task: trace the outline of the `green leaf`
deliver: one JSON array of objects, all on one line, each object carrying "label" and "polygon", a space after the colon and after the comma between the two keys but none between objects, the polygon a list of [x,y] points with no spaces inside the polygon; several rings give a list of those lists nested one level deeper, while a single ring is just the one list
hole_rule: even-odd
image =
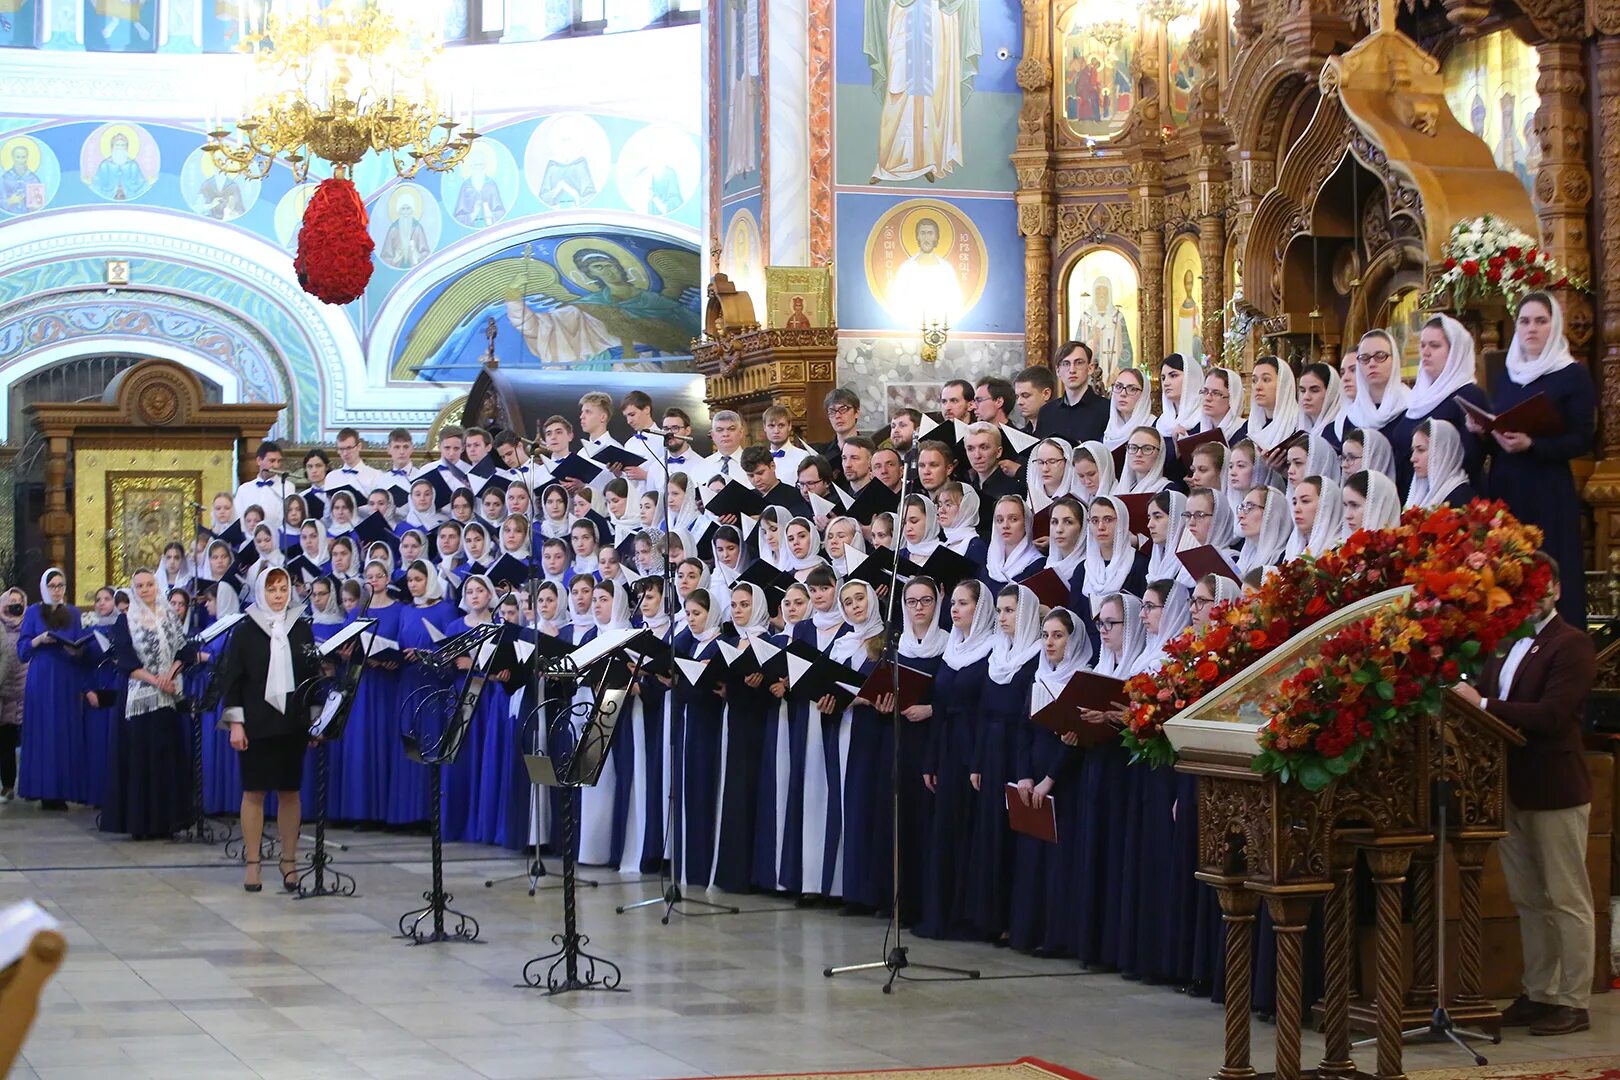
[{"label": "green leaf", "polygon": [[1387,681],[1381,680],[1374,685],[1374,690],[1378,697],[1386,701],[1392,701],[1395,696],[1395,689],[1393,684]]},{"label": "green leaf", "polygon": [[1376,667],[1369,664],[1357,670],[1352,677],[1352,681],[1360,685],[1367,685],[1379,679],[1379,673]]},{"label": "green leaf", "polygon": [[1334,778],[1333,774],[1319,761],[1310,761],[1303,764],[1298,773],[1300,781],[1307,790],[1314,791],[1322,790],[1332,782]]},{"label": "green leaf", "polygon": [[1346,774],[1350,767],[1350,763],[1346,761],[1344,756],[1325,758],[1324,763],[1325,769],[1334,776],[1342,776]]},{"label": "green leaf", "polygon": [[1458,651],[1463,657],[1471,659],[1478,654],[1480,647],[1480,643],[1476,640],[1471,639],[1464,642],[1459,646]]}]

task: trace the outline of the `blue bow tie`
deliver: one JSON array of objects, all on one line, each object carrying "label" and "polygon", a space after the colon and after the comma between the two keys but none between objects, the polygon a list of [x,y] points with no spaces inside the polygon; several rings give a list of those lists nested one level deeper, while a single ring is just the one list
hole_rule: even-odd
[{"label": "blue bow tie", "polygon": [[684,455],[670,455],[667,459],[670,464],[680,464],[684,463],[685,459]]},{"label": "blue bow tie", "polygon": [[342,473],[354,475],[358,475],[358,470],[350,467],[345,467],[340,470]]},{"label": "blue bow tie", "polygon": [[778,459],[785,458],[785,450],[779,449],[772,451],[772,457]]},{"label": "blue bow tie", "polygon": [[255,481],[256,486],[263,487],[273,486],[274,481],[266,480]]},{"label": "blue bow tie", "polygon": [[391,475],[398,475],[402,476],[408,474],[408,470],[404,469],[396,469],[391,469]]}]

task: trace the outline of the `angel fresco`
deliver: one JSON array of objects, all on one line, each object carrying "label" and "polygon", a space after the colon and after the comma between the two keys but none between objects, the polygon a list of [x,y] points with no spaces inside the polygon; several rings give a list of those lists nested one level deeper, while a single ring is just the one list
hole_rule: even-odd
[{"label": "angel fresco", "polygon": [[622,348],[622,359],[630,360],[642,355],[638,345],[649,346],[652,353],[684,353],[699,330],[696,311],[678,299],[686,286],[679,279],[666,286],[674,295],[645,288],[632,279],[632,271],[605,247],[580,246],[571,253],[574,282],[582,278],[596,287],[579,297],[564,287],[549,263],[529,263],[528,288],[533,291],[538,278],[538,293],[557,302],[540,311],[528,305],[523,276],[515,276],[506,293],[507,320],[521,333],[531,352],[544,362],[573,364],[608,358],[614,348]]}]

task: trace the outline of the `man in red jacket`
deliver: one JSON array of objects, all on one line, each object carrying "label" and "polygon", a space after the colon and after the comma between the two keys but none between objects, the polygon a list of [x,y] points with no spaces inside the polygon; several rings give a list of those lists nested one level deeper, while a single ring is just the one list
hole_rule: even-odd
[{"label": "man in red jacket", "polygon": [[1582,743],[1585,708],[1596,670],[1595,646],[1584,628],[1572,626],[1557,615],[1558,567],[1548,555],[1537,553],[1553,569],[1552,587],[1538,608],[1533,635],[1514,642],[1506,654],[1487,663],[1477,687],[1457,686],[1458,693],[1525,734],[1526,745],[1508,749],[1507,835],[1498,848],[1510,896],[1518,912],[1524,961],[1523,992],[1503,1013],[1503,1026],[1529,1026],[1530,1035],[1563,1035],[1589,1029],[1588,1001],[1594,974],[1595,921],[1593,899],[1586,868],[1588,824],[1592,791]]}]

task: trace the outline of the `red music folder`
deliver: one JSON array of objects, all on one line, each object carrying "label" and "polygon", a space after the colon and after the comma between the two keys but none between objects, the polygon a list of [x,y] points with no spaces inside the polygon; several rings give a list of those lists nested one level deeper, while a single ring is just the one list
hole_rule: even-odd
[{"label": "red music folder", "polygon": [[1013,830],[1053,844],[1058,842],[1055,812],[1055,802],[1050,795],[1037,800],[1035,806],[1026,806],[1020,797],[1016,783],[1007,783],[1006,788],[1006,799],[1009,825]]},{"label": "red music folder", "polygon": [[1213,573],[1226,577],[1241,585],[1241,579],[1235,569],[1222,551],[1210,545],[1205,545],[1177,553],[1177,557],[1195,581]]},{"label": "red music folder", "polygon": [[1176,440],[1175,447],[1175,453],[1177,458],[1182,461],[1189,461],[1192,454],[1199,446],[1208,443],[1226,444],[1225,434],[1218,427],[1213,429],[1195,434]]},{"label": "red music folder", "polygon": [[1033,714],[1032,720],[1058,734],[1074,733],[1080,736],[1080,746],[1087,748],[1117,741],[1120,728],[1112,723],[1087,721],[1082,714],[1082,709],[1108,713],[1126,705],[1127,697],[1122,680],[1083,671],[1073,676],[1056,699]]},{"label": "red music folder", "polygon": [[1493,431],[1522,433],[1533,438],[1549,437],[1563,434],[1568,426],[1544,393],[1539,393],[1500,414],[1492,414],[1460,396],[1454,396],[1453,400],[1488,433]]},{"label": "red music folder", "polygon": [[1070,593],[1069,587],[1056,571],[1048,568],[1041,571],[1020,583],[1031,590],[1042,604],[1048,607],[1062,607],[1068,605]]},{"label": "red music folder", "polygon": [[1052,506],[1049,504],[1040,510],[1035,512],[1032,517],[1030,531],[1032,541],[1049,538]]},{"label": "red music folder", "polygon": [[[927,674],[901,664],[899,668],[899,682],[898,705],[902,711],[914,705],[930,703],[932,695],[933,678]],[[875,703],[881,696],[895,692],[894,666],[886,661],[877,665],[864,682],[858,695],[863,700]]]},{"label": "red music folder", "polygon": [[1116,497],[1127,506],[1129,517],[1128,527],[1131,534],[1139,536],[1148,536],[1148,508],[1158,493],[1145,492],[1117,495]]}]

